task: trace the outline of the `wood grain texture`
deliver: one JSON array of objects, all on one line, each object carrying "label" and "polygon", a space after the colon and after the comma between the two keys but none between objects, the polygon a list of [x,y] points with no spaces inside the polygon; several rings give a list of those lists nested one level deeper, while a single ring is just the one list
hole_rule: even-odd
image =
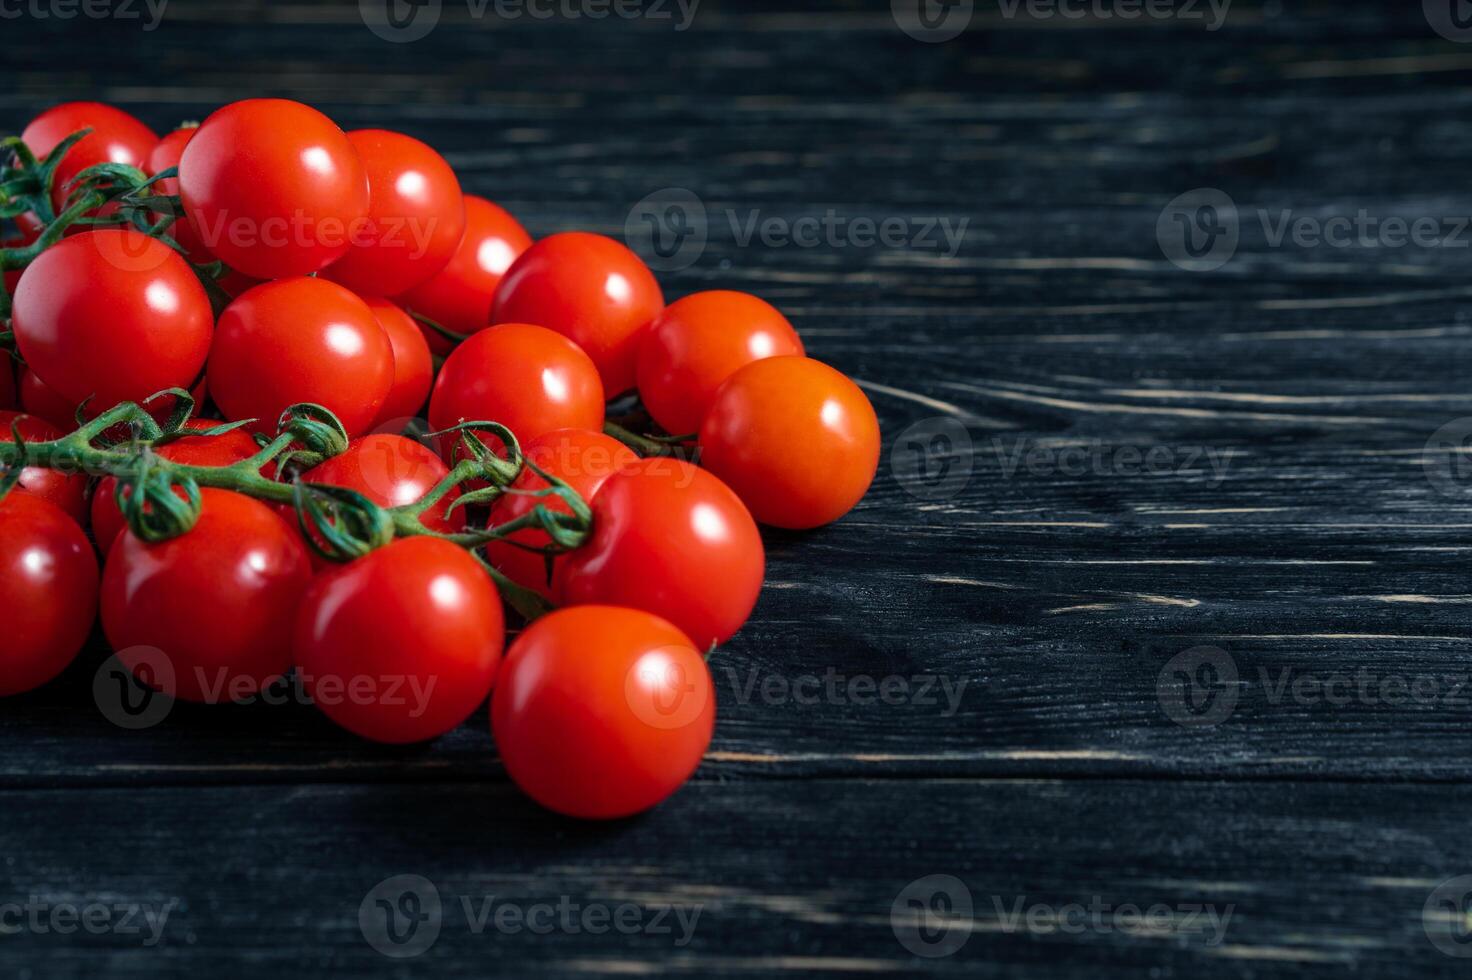
[{"label": "wood grain texture", "polygon": [[[1007,16],[1010,5],[978,3],[971,28],[947,44],[920,44],[898,30],[886,3],[702,2],[687,31],[656,20],[479,17],[447,0],[439,29],[414,44],[386,44],[364,29],[355,3],[173,1],[156,31],[118,20],[7,20],[5,128],[65,97],[117,100],[161,129],[244,94],[304,98],[350,127],[400,127],[445,151],[468,189],[504,203],[537,235],[579,227],[619,236],[641,200],[680,187],[700,199],[709,241],[688,267],[660,273],[670,298],[708,287],[753,290],[787,310],[812,352],[865,383],[886,432],[884,461],[870,496],[840,524],[808,534],[767,533],[770,578],[752,622],[713,661],[721,714],[713,750],[690,788],[643,821],[581,828],[539,814],[506,783],[482,716],[432,746],[390,751],[353,741],[300,705],[175,710],[157,727],[121,732],[98,709],[93,682],[107,652],[98,642],[59,683],[3,706],[1,895],[186,902],[185,929],[144,950],[115,936],[0,936],[0,966],[37,975],[188,973],[226,958],[243,972],[412,974],[921,973],[996,976],[1453,976],[1463,965],[1430,942],[1421,910],[1439,882],[1472,871],[1458,822],[1472,765],[1471,498],[1462,448],[1472,429],[1468,106],[1472,48],[1436,36],[1418,5],[1233,3],[1220,31],[1186,20]],[[418,961],[379,957],[355,923],[366,889],[396,873],[424,874],[449,894],[710,900],[694,941],[679,950],[618,936],[447,935]],[[1240,910],[1218,948],[1176,935],[1000,929],[992,896],[1052,903],[1099,894],[1115,902],[1236,902]],[[905,885],[932,873],[956,875],[976,898],[975,934],[953,957],[916,958],[895,937],[888,908]],[[1193,273],[1169,261],[1156,234],[1164,208],[1193,188],[1216,188],[1236,203],[1241,241],[1221,269]],[[1367,242],[1303,244],[1278,229],[1364,215],[1376,224]],[[843,232],[811,248],[744,234],[764,220],[827,220]],[[856,245],[854,220],[901,221],[908,247]],[[1383,234],[1391,219],[1435,221],[1437,243],[1396,245]]]}]

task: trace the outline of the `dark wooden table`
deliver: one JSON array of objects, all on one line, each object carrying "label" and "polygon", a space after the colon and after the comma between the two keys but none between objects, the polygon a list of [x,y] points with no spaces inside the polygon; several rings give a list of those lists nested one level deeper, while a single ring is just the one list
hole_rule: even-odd
[{"label": "dark wooden table", "polygon": [[1471,434],[1472,36],[1446,19],[1437,35],[1419,4],[1234,2],[1219,30],[1205,2],[1146,8],[1092,0],[1082,21],[1027,2],[975,3],[967,30],[943,44],[907,35],[885,3],[702,2],[688,28],[674,4],[599,20],[592,0],[547,20],[445,0],[436,30],[409,44],[379,39],[354,5],[173,0],[156,29],[123,17],[61,19],[49,3],[2,22],[5,128],[62,98],[100,98],[128,106],[161,129],[243,95],[284,95],[320,105],[346,127],[399,127],[440,147],[471,190],[504,203],[537,234],[578,227],[646,241],[649,215],[678,233],[656,257],[670,297],[715,286],[755,291],[788,311],[815,354],[864,381],[886,429],[885,457],[871,495],[842,523],[809,534],[768,534],[770,578],[751,624],[713,659],[721,712],[713,750],[693,783],[651,815],[605,826],[568,822],[539,811],[506,782],[482,717],[431,747],[392,752],[353,740],[301,706],[175,710],[158,726],[124,731],[98,708],[99,645],[57,684],[0,710],[0,970],[9,976],[406,976],[897,973],[1040,977],[1466,976],[1472,759],[1467,435]]}]

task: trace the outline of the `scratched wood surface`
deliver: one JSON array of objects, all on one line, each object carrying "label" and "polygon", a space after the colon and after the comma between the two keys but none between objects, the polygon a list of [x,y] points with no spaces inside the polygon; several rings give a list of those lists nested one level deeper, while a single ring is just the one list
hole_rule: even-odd
[{"label": "scratched wood surface", "polygon": [[[922,43],[901,30],[887,3],[702,2],[685,31],[673,19],[477,16],[446,0],[437,29],[414,43],[386,43],[365,28],[357,4],[171,2],[155,30],[122,18],[7,18],[0,117],[11,132],[45,104],[73,97],[118,101],[161,129],[241,95],[282,95],[316,103],[349,128],[381,124],[417,134],[447,153],[467,188],[508,206],[534,232],[639,229],[642,204],[686,189],[700,200],[708,243],[659,275],[671,297],[706,288],[750,289],[781,305],[819,356],[866,384],[887,436],[874,490],[844,522],[810,534],[768,534],[769,580],[751,624],[713,660],[721,713],[713,750],[692,785],[649,817],[596,828],[543,815],[507,784],[481,717],[432,746],[390,751],[353,741],[298,704],[174,710],[156,726],[122,730],[100,641],[59,682],[0,711],[0,968],[13,975],[416,975],[872,973],[1061,977],[1455,976],[1466,971],[1461,920],[1472,862],[1462,819],[1472,776],[1469,475],[1463,451],[1472,427],[1471,192],[1472,47],[1437,35],[1419,5],[1233,3],[1217,31],[1208,4],[1180,4],[1175,17],[1044,16],[1049,6],[977,3],[968,29],[946,43]],[[441,900],[438,940],[414,958],[363,927],[388,910],[408,929],[423,908],[373,890],[394,875],[419,875]],[[484,911],[634,906],[639,931],[498,928]],[[1236,252],[1215,270],[1183,259],[1181,235],[1231,218],[1170,202],[1205,187],[1235,204]],[[108,908],[137,927],[65,932],[7,918],[7,904]],[[770,220],[827,222],[815,247],[753,232]],[[897,218],[906,244],[866,245],[853,232]],[[1115,914],[1159,905],[1171,914],[1150,923]],[[1072,908],[1107,908],[1075,929]],[[697,916],[685,943],[675,912]]]}]

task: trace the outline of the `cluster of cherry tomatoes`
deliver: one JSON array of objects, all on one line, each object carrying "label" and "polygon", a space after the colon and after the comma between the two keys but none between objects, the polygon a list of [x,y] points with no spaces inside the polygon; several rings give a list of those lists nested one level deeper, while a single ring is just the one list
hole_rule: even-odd
[{"label": "cluster of cherry tomatoes", "polygon": [[[28,691],[59,675],[84,644],[98,611],[108,642],[142,682],[173,697],[203,702],[248,700],[292,671],[328,717],[363,737],[396,744],[432,739],[461,724],[490,697],[492,729],[509,775],[544,806],[581,817],[619,817],[653,806],[690,777],[710,742],[716,708],[705,656],[738,631],[755,606],[766,566],[758,523],[800,530],[843,516],[864,496],[878,465],[879,430],[870,402],[849,378],[808,356],[789,320],[759,297],[730,291],[697,292],[668,305],[650,269],[620,242],[574,231],[535,240],[503,208],[463,191],[448,162],[418,139],[386,130],[343,131],[316,109],[290,101],[251,98],[161,138],[130,114],[100,103],[65,103],[28,124],[0,183],[0,213],[16,226],[7,240],[6,309],[16,364],[0,363],[0,438],[19,448],[61,440],[115,406],[138,402],[162,422],[189,391],[208,415],[77,451],[103,473],[27,464],[0,501],[0,604],[10,620],[0,639],[0,696]],[[328,561],[298,508],[250,491],[261,479],[349,489],[382,508],[411,509],[390,541],[350,561]],[[461,431],[424,443],[403,434],[426,407],[429,427],[442,432],[472,420],[504,424],[517,446],[484,435],[484,449],[528,461],[508,487],[477,476],[417,509],[467,458]],[[192,509],[185,533],[161,539],[138,524],[150,507],[132,499],[152,466],[222,467],[237,484],[167,488]],[[349,442],[307,467],[285,466],[277,419],[306,403],[328,409]],[[531,622],[502,655],[506,629],[496,579],[507,579],[559,608]],[[619,439],[605,433],[607,403],[634,391],[660,433]],[[591,519],[577,547],[558,549],[554,523],[527,519],[535,510],[571,514],[580,499]],[[509,525],[516,529],[490,541],[471,532]]]}]

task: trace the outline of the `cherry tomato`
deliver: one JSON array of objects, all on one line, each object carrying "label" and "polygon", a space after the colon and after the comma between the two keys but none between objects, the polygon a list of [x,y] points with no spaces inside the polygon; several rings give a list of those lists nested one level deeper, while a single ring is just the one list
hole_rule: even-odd
[{"label": "cherry tomato", "polygon": [[[184,436],[156,446],[154,450],[158,456],[180,464],[202,466],[227,466],[253,456],[259,448],[248,433],[237,429],[215,436]],[[90,509],[93,537],[105,558],[126,523],[115,502],[116,480],[112,477],[104,477],[93,491]],[[204,431],[223,424],[217,421],[205,419],[188,419],[184,428],[193,431]]]},{"label": "cherry tomato", "polygon": [[805,350],[794,328],[778,310],[754,295],[732,291],[698,292],[672,303],[653,322],[641,346],[638,363],[638,384],[641,400],[654,420],[669,433],[682,435],[696,433],[720,385],[738,369],[758,359],[781,355],[802,355]]},{"label": "cherry tomato", "polygon": [[514,782],[540,804],[561,814],[590,819],[610,819],[632,815],[654,806],[677,790],[698,767],[712,737],[716,710],[714,690],[706,663],[688,637],[668,621],[639,610],[605,606],[583,606],[557,611],[534,622],[511,646],[492,700],[491,721],[501,759]]},{"label": "cherry tomato", "polygon": [[371,310],[360,298],[339,285],[312,276],[269,282],[248,290],[227,307],[219,319],[208,369],[209,388],[217,405],[231,420],[256,419],[253,430],[272,432],[281,413],[292,404],[309,402],[325,406],[336,415],[352,436],[369,430],[394,383],[393,346]]},{"label": "cherry tomato", "polygon": [[859,387],[837,370],[807,357],[783,356],[755,362],[737,371],[723,384],[700,430],[701,464],[727,482],[761,523],[792,529],[807,529],[835,521],[853,508],[867,492],[877,469],[881,435],[873,407]]},{"label": "cherry tomato", "polygon": [[[432,320],[453,332],[468,335],[491,325],[491,304],[497,285],[514,260],[531,246],[533,240],[517,220],[497,205],[481,197],[465,195],[466,225],[463,237],[448,264],[430,279],[400,296],[402,305]],[[423,331],[432,350],[443,356],[453,348],[451,342],[426,326]]]},{"label": "cherry tomato", "polygon": [[60,212],[67,196],[66,183],[87,167],[108,162],[143,168],[147,157],[159,138],[149,127],[125,111],[99,102],[69,102],[52,107],[31,121],[22,133],[22,139],[39,160],[73,133],[83,129],[92,129],[91,133],[70,149],[54,172],[52,195],[54,207]]},{"label": "cherry tomato", "polygon": [[202,488],[202,509],[196,526],[182,536],[150,545],[127,530],[118,536],[109,553],[102,578],[101,611],[104,630],[119,658],[142,682],[166,694],[192,701],[217,703],[249,699],[290,668],[290,652],[286,641],[298,603],[310,580],[310,566],[300,538],[264,503],[230,491]]},{"label": "cherry tomato", "polygon": [[[85,499],[87,476],[80,472],[69,474],[60,469],[28,467],[22,471],[19,483],[21,489],[36,496],[44,498],[63,511],[80,524],[86,521],[87,508]],[[16,428],[25,442],[44,442],[61,438],[64,433],[54,425],[36,416],[0,409],[0,442],[13,442],[12,425]]]},{"label": "cherry tomato", "polygon": [[[505,323],[477,333],[455,349],[442,366],[430,399],[429,422],[437,430],[444,430],[462,421],[496,421],[508,427],[524,443],[549,432],[561,428],[602,429],[604,418],[604,390],[593,362],[576,344],[549,329],[528,324]],[[446,458],[459,442],[457,437],[444,440]],[[484,437],[488,445],[499,441]]]},{"label": "cherry tomato", "polygon": [[322,270],[345,253],[369,210],[368,177],[358,153],[345,133],[323,114],[306,105],[282,99],[249,99],[229,104],[209,116],[186,146],[179,163],[179,180],[184,209],[204,245],[233,269],[261,279],[299,276]]},{"label": "cherry tomato", "polygon": [[[591,502],[605,481],[614,473],[638,461],[637,455],[618,441],[599,432],[577,429],[559,429],[545,434],[522,445],[524,457],[536,466],[567,483],[587,502]],[[543,555],[498,540],[486,547],[488,561],[514,581],[550,599],[551,595],[547,566]],[[530,495],[549,486],[543,478],[527,466],[510,488],[524,493],[509,493],[497,500],[491,509],[490,525],[502,525],[531,512],[539,505],[556,512],[571,513],[570,508],[557,496],[536,497]],[[541,530],[527,529],[515,532],[510,539],[532,547],[543,547],[551,543],[548,535]]]},{"label": "cherry tomato", "polygon": [[29,366],[58,394],[76,404],[92,397],[91,407],[100,411],[124,401],[139,401],[167,387],[190,388],[199,376],[212,342],[213,316],[207,296],[188,263],[164,243],[132,229],[99,229],[68,238],[46,250],[25,269],[14,297],[13,325],[17,346]]},{"label": "cherry tomato", "polygon": [[[448,469],[435,453],[412,439],[392,434],[374,434],[353,440],[344,452],[305,472],[302,477],[303,481],[343,487],[357,491],[375,503],[385,507],[401,506],[417,501],[448,475]],[[459,532],[465,527],[464,509],[447,513],[454,496],[453,492],[421,515],[421,522],[431,530],[447,533]]]},{"label": "cherry tomato", "polygon": [[98,568],[88,540],[76,522],[49,501],[27,493],[12,491],[0,500],[0,608],[5,609],[5,628],[0,633],[0,697],[33,690],[57,676],[76,656],[89,634],[97,611]]},{"label": "cherry tomato", "polygon": [[504,643],[504,621],[500,598],[486,573],[466,551],[448,542],[430,537],[402,538],[359,559],[319,575],[304,598],[296,620],[293,645],[298,670],[308,695],[336,723],[360,736],[380,742],[400,744],[434,739],[459,725],[482,704],[493,686]]},{"label": "cherry tomato", "polygon": [[76,420],[76,406],[55,392],[27,366],[21,369],[18,393],[23,412],[44,420],[63,433],[73,431],[79,426]]},{"label": "cherry tomato", "polygon": [[[148,155],[143,168],[151,176],[178,166],[185,147],[199,130],[196,125],[175,130],[162,138]],[[184,216],[180,215],[167,232],[189,255],[190,260],[198,264],[207,264],[217,261],[205,246],[198,232]],[[154,185],[155,192],[162,195],[179,195],[179,182],[177,177],[163,179]]]},{"label": "cherry tomato", "polygon": [[764,573],[764,549],[755,523],[737,496],[716,477],[685,462],[666,458],[649,458],[622,469],[607,480],[592,501],[593,533],[584,545],[559,559],[553,582],[553,594],[569,605],[600,604],[627,606],[662,616],[680,628],[702,649],[729,639],[749,617],[759,594]]},{"label": "cherry tomato", "polygon": [[364,296],[364,300],[389,339],[394,357],[394,375],[392,385],[375,422],[375,428],[388,426],[399,432],[409,420],[417,418],[428,397],[434,377],[433,357],[418,324],[396,304],[378,297]]},{"label": "cherry tomato", "polygon": [[581,346],[597,366],[609,398],[634,387],[637,351],[646,327],[665,306],[656,278],[634,252],[612,238],[588,233],[573,232],[552,235],[534,244],[509,268],[496,290],[491,323],[521,322],[537,324],[560,332]]},{"label": "cherry tomato", "polygon": [[362,294],[396,295],[427,281],[449,262],[464,234],[466,219],[464,201],[459,182],[449,164],[429,146],[405,134],[368,128],[346,134],[358,152],[368,176],[370,199],[367,217],[348,251],[325,271],[324,275]]}]

